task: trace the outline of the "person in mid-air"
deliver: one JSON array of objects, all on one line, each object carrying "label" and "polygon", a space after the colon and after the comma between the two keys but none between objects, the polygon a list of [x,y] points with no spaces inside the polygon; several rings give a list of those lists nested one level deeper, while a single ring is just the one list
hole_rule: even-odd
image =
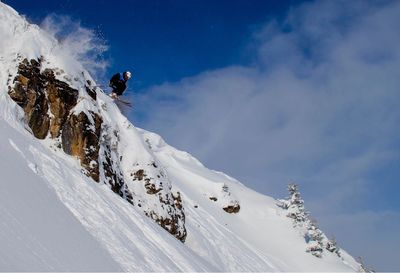
[{"label": "person in mid-air", "polygon": [[132,74],[130,73],[132,72],[126,71],[122,73],[118,73],[112,76],[111,80],[110,78],[109,86],[113,89],[110,95],[111,97],[115,99],[122,95],[126,89],[127,85],[127,81],[131,78]]}]

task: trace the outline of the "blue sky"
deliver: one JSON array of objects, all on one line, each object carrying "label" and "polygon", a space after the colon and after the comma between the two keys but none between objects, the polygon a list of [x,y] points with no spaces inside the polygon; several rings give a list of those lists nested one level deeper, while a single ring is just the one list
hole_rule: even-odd
[{"label": "blue sky", "polygon": [[40,22],[51,13],[64,14],[82,22],[82,25],[92,28],[105,38],[110,46],[107,54],[110,60],[109,74],[122,69],[131,69],[136,75],[135,88],[139,91],[148,86],[162,83],[166,81],[175,81],[187,76],[194,75],[205,70],[249,61],[249,55],[245,53],[246,42],[251,34],[252,30],[264,22],[268,17],[283,14],[292,3],[300,2],[295,0],[277,1],[229,1],[229,6],[226,1],[175,0],[135,1],[117,1],[112,3],[106,0],[94,1],[78,1],[74,0],[56,1],[30,1],[6,0],[6,2],[20,12],[28,15],[33,22]]},{"label": "blue sky", "polygon": [[288,183],[294,181],[299,184],[308,208],[328,235],[335,235],[339,243],[354,256],[362,256],[368,265],[382,271],[399,271],[398,250],[400,243],[400,201],[398,194],[400,187],[400,54],[398,29],[400,29],[400,3],[396,1],[193,1],[85,1],[6,1],[34,22],[41,23],[50,13],[56,25],[59,14],[67,15],[70,26],[93,30],[109,48],[104,54],[104,59],[110,64],[106,70],[97,74],[101,83],[117,70],[130,69],[135,73],[129,88],[136,107],[127,114],[136,125],[158,133],[169,143],[194,155],[210,168],[223,171],[258,191],[278,198],[286,196],[285,188]]}]

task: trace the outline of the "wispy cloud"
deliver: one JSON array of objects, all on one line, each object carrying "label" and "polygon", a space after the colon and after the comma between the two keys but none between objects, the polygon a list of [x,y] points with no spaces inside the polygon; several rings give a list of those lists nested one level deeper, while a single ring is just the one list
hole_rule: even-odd
[{"label": "wispy cloud", "polygon": [[[329,220],[323,214],[374,207],[374,203],[366,201],[377,186],[377,173],[388,172],[399,176],[399,172],[387,166],[399,159],[400,119],[400,34],[400,1],[316,1],[292,9],[283,21],[270,21],[254,34],[254,40],[248,43],[254,49],[254,63],[210,71],[177,82],[154,86],[136,100],[136,113],[144,120],[142,126],[160,133],[170,143],[195,155],[210,167],[227,172],[253,188],[278,197],[284,194],[286,183],[296,180],[304,190],[310,205],[322,222]],[[393,270],[396,262],[376,264],[377,269]],[[388,180],[392,183],[396,176],[379,181],[383,188]],[[379,257],[383,257],[385,250],[380,248],[375,254]],[[344,234],[347,227],[343,226],[335,231]],[[364,218],[358,218],[361,225],[368,225]],[[367,229],[363,234],[365,238],[372,236]],[[375,202],[379,202],[384,196],[377,196]],[[395,230],[388,228],[388,233],[394,234]],[[360,246],[361,242],[348,242]]]}]

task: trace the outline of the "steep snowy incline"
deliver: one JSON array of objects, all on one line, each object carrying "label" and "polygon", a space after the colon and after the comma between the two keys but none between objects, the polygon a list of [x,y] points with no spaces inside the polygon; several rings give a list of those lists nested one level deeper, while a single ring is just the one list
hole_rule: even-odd
[{"label": "steep snowy incline", "polygon": [[[283,210],[278,207],[275,199],[258,193],[244,186],[236,180],[220,172],[213,171],[206,168],[197,160],[187,153],[176,149],[165,143],[161,137],[156,134],[140,129],[142,136],[166,170],[175,187],[182,192],[186,210],[188,235],[186,244],[200,255],[206,257],[212,257],[212,262],[224,261],[230,265],[239,264],[260,257],[275,271],[358,271],[359,265],[349,254],[342,250],[340,259],[336,254],[325,251],[322,258],[316,258],[305,251],[305,244],[304,235],[292,227],[291,219],[286,216]],[[238,200],[241,204],[239,214],[226,214],[222,208],[233,200]],[[240,250],[251,249],[252,255],[247,256],[245,251],[240,252]],[[242,254],[237,256],[231,254],[238,251]],[[240,270],[232,266],[231,270]]]},{"label": "steep snowy incline", "polygon": [[103,270],[112,271],[122,270],[101,244],[84,229],[82,225],[74,216],[58,199],[54,191],[46,185],[44,178],[39,175],[39,170],[32,153],[34,144],[28,144],[30,141],[29,136],[24,136],[16,131],[0,119],[0,152],[2,160],[0,160],[0,191],[1,195],[0,202],[0,271],[99,271]]},{"label": "steep snowy incline", "polygon": [[1,221],[0,240],[0,271],[118,271],[122,270],[127,271],[215,271],[216,269],[205,262],[184,245],[150,220],[135,210],[130,204],[119,198],[104,185],[95,184],[90,179],[81,174],[77,162],[61,153],[53,153],[35,140],[26,132],[18,132],[0,119],[0,150],[2,157],[0,164],[1,181],[0,216]]},{"label": "steep snowy incline", "polygon": [[[123,115],[113,101],[100,89],[80,63],[54,38],[36,26],[29,23],[8,6],[0,2],[0,106],[1,158],[0,171],[4,171],[0,183],[1,216],[0,245],[10,246],[4,249],[0,246],[0,270],[90,270],[163,271],[355,271],[359,266],[344,250],[341,257],[327,251],[319,259],[307,253],[304,235],[292,227],[292,222],[276,204],[274,199],[254,192],[227,175],[209,170],[187,153],[179,151],[168,145],[157,135],[137,128]],[[78,242],[85,244],[77,262],[73,263]],[[65,236],[49,241],[58,234],[54,230],[61,230]],[[14,234],[20,236],[15,244],[10,239]],[[40,219],[42,223],[34,223],[35,219]],[[13,203],[21,205],[12,208]],[[65,247],[59,247],[66,240]],[[42,209],[47,215],[41,215]],[[50,238],[43,238],[48,233]]]}]

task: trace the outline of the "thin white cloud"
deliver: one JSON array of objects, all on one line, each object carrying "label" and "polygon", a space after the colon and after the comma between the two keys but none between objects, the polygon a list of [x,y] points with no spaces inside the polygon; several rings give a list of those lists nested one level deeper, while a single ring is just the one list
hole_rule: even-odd
[{"label": "thin white cloud", "polygon": [[[374,172],[394,171],[386,166],[399,159],[400,85],[400,1],[316,1],[292,9],[283,22],[268,22],[255,34],[252,43],[255,61],[252,65],[231,67],[205,72],[176,83],[167,83],[151,88],[137,100],[136,109],[145,120],[143,127],[159,132],[170,143],[195,155],[209,167],[224,171],[259,191],[278,197],[283,196],[287,182],[297,181],[306,192],[308,202],[321,222],[329,221],[323,214],[342,213],[350,208],[362,210],[366,206],[375,207],[364,200],[366,196],[370,196],[376,186]],[[393,270],[396,262],[375,264],[377,270]],[[360,242],[346,242],[356,249],[362,249]],[[385,249],[376,249],[377,257],[385,255]],[[343,226],[336,231],[342,235],[347,227]],[[395,236],[395,230],[388,228],[386,233]],[[368,225],[364,218],[358,218],[361,225]],[[366,231],[362,234],[367,237],[375,235]],[[383,221],[390,221],[389,217],[383,217]]]}]

